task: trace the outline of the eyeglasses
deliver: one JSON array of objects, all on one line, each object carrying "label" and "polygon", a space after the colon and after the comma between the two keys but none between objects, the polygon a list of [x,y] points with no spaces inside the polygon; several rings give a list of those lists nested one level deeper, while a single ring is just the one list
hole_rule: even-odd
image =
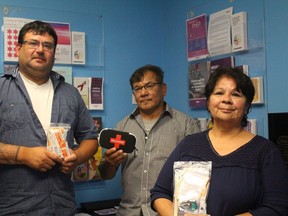
[{"label": "eyeglasses", "polygon": [[51,43],[47,42],[40,42],[36,40],[33,40],[29,41],[23,41],[22,45],[23,44],[29,45],[27,46],[32,49],[37,49],[40,45],[40,44],[42,45],[44,50],[46,51],[50,51],[54,50],[55,46]]},{"label": "eyeglasses", "polygon": [[159,82],[157,83],[148,83],[143,86],[139,86],[139,87],[137,86],[132,88],[132,92],[135,94],[137,94],[141,92],[143,88],[146,90],[150,91],[157,85],[163,84]]}]

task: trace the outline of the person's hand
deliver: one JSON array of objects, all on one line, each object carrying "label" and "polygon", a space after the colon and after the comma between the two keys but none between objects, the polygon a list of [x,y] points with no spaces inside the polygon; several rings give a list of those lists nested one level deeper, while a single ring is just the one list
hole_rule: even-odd
[{"label": "person's hand", "polygon": [[46,172],[51,169],[57,163],[55,162],[62,163],[62,160],[56,153],[48,151],[46,147],[28,147],[22,146],[19,150],[17,161],[21,164],[24,164],[31,168],[42,172]]},{"label": "person's hand", "polygon": [[69,149],[70,153],[70,155],[69,155],[63,159],[62,163],[61,164],[60,169],[63,173],[68,174],[72,172],[77,165],[76,163],[77,159],[77,155],[75,153],[72,149]]},{"label": "person's hand", "polygon": [[112,149],[108,149],[105,153],[104,156],[105,160],[110,166],[115,167],[119,166],[121,164],[125,157],[127,157],[127,154],[122,151],[124,150],[118,150],[115,148],[110,148]]}]

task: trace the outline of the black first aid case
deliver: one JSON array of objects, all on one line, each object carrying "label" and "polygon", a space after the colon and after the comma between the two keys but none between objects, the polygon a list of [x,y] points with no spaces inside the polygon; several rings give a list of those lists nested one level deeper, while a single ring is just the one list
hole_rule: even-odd
[{"label": "black first aid case", "polygon": [[107,128],[106,128],[100,131],[99,138],[98,140],[101,147],[108,149],[115,147],[118,150],[123,150],[123,152],[128,153],[130,153],[134,151],[135,149],[136,139],[135,135],[134,135],[131,133],[115,130]]}]

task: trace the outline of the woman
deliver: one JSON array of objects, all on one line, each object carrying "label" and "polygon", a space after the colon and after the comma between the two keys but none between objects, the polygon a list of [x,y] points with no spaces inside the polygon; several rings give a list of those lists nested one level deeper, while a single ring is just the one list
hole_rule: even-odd
[{"label": "woman", "polygon": [[260,136],[255,135],[243,129],[247,124],[247,116],[255,93],[253,85],[249,77],[236,69],[232,68],[218,68],[210,77],[208,82],[205,87],[205,95],[207,99],[207,107],[212,119],[213,125],[212,129],[200,133],[187,136],[174,150],[163,167],[161,172],[155,185],[151,192],[151,205],[161,216],[172,215],[173,197],[173,167],[174,161],[212,161],[212,170],[209,190],[207,198],[207,214],[214,216],[248,215],[259,216],[288,216],[288,171],[282,159],[280,152],[272,142]]}]

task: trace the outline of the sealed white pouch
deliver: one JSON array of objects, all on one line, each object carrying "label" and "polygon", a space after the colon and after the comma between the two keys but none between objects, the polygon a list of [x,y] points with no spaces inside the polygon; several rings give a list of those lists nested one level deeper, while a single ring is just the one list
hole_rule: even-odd
[{"label": "sealed white pouch", "polygon": [[47,139],[48,137],[47,145],[47,149],[50,151],[54,152],[60,156],[60,157],[64,158],[70,155],[68,144],[66,140],[67,134],[70,128],[70,126],[69,124],[59,123],[51,123],[47,130]]},{"label": "sealed white pouch", "polygon": [[182,216],[185,214],[206,214],[206,200],[208,192],[211,175],[212,165],[212,161],[179,161],[174,163],[174,186],[173,209],[173,216]]}]

